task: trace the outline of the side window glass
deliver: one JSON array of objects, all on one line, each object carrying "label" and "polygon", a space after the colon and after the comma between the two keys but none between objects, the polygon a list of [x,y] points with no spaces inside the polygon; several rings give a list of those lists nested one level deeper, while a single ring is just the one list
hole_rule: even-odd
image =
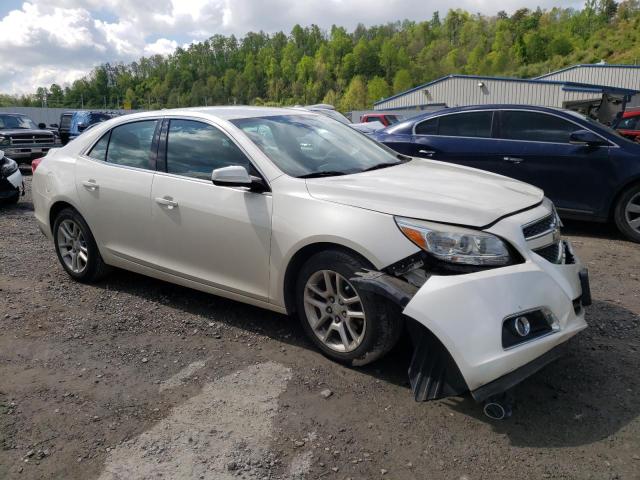
[{"label": "side window glass", "polygon": [[418,124],[415,129],[416,134],[421,135],[437,135],[438,131],[438,118],[433,118],[424,121]]},{"label": "side window glass", "polygon": [[150,159],[151,147],[157,123],[156,120],[129,123],[116,127],[112,130],[107,152],[107,162],[122,165],[146,169],[150,169]]},{"label": "side window glass", "polygon": [[250,162],[241,150],[219,129],[207,124],[198,121],[174,119],[170,123],[167,141],[167,171],[174,174],[206,180],[210,179],[212,170],[229,166],[244,166],[251,174],[253,170]]},{"label": "side window glass", "polygon": [[103,135],[97,143],[96,143],[88,154],[88,156],[96,160],[105,161],[110,132]]},{"label": "side window glass", "polygon": [[492,111],[484,111],[480,112],[473,112],[449,115],[439,117],[439,123],[438,134],[442,136],[468,137],[491,138],[491,132],[493,113]]},{"label": "side window glass", "polygon": [[582,128],[574,124],[556,116],[537,112],[517,111],[503,111],[501,123],[501,138],[513,140],[536,141],[542,142],[565,143],[570,143],[569,138],[571,133]]},{"label": "side window glass", "polygon": [[621,120],[617,127],[619,129],[629,130],[633,130],[637,129],[637,125],[640,119],[640,115],[636,117],[632,117],[626,118]]}]

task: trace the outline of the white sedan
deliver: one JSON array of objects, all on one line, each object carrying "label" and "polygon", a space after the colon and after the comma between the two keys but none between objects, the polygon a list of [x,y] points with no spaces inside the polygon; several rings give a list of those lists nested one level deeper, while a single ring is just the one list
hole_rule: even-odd
[{"label": "white sedan", "polygon": [[416,399],[427,400],[470,391],[476,400],[483,400],[505,391],[558,356],[560,346],[586,326],[583,307],[590,303],[587,274],[568,243],[559,237],[559,221],[552,203],[535,187],[480,170],[399,155],[339,122],[302,110],[241,107],[217,107],[158,111],[130,115],[105,122],[35,164],[33,183],[34,213],[43,233],[53,240],[60,263],[70,276],[81,282],[97,281],[114,266],[282,313],[296,314],[311,339],[327,357],[352,365],[367,364],[390,351],[406,328],[416,348],[409,375]]}]

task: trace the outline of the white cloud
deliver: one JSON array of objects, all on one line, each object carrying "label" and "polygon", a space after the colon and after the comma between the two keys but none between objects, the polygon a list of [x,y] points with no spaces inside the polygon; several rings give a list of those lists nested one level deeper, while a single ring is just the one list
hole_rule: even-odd
[{"label": "white cloud", "polygon": [[149,56],[156,55],[166,55],[171,53],[175,51],[179,44],[174,40],[170,40],[165,38],[161,38],[154,42],[145,46],[144,51],[145,55]]},{"label": "white cloud", "polygon": [[512,11],[523,6],[547,8],[562,2],[564,7],[577,6],[583,2],[548,0],[459,0],[453,5],[433,0],[133,0],[29,0],[19,9],[3,12],[0,5],[0,91],[13,93],[32,92],[38,86],[55,83],[67,83],[82,76],[101,63],[129,62],[143,55],[168,54],[188,42],[199,41],[217,33],[242,35],[249,31],[290,31],[294,24],[308,25],[314,23],[326,29],[335,23],[353,29],[358,23],[377,24],[408,18],[414,20],[429,19],[434,10],[459,7],[474,12],[494,14],[499,10]]}]

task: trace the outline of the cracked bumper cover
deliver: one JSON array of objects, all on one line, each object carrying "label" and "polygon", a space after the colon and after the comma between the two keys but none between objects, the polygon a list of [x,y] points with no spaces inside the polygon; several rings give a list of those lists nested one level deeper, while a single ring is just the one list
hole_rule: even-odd
[{"label": "cracked bumper cover", "polygon": [[[574,264],[556,265],[535,256],[521,264],[461,275],[431,276],[420,289],[392,276],[378,272],[371,272],[354,280],[359,286],[392,300],[403,309],[403,314],[426,329],[412,328],[411,333],[416,348],[409,375],[416,400],[428,400],[461,393],[468,389],[478,402],[512,387],[559,356],[560,346],[587,326],[583,308],[575,308],[574,301],[583,296],[584,268],[576,257]],[[540,307],[548,308],[557,320],[559,328],[550,334],[507,349],[503,348],[501,332],[504,319],[515,314]]]}]

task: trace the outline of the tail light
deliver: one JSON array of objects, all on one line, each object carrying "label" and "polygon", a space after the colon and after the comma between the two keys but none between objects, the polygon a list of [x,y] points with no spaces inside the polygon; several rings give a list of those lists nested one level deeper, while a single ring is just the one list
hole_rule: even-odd
[{"label": "tail light", "polygon": [[40,165],[41,161],[45,158],[40,158],[32,160],[31,165],[32,174],[34,174],[37,168]]}]

